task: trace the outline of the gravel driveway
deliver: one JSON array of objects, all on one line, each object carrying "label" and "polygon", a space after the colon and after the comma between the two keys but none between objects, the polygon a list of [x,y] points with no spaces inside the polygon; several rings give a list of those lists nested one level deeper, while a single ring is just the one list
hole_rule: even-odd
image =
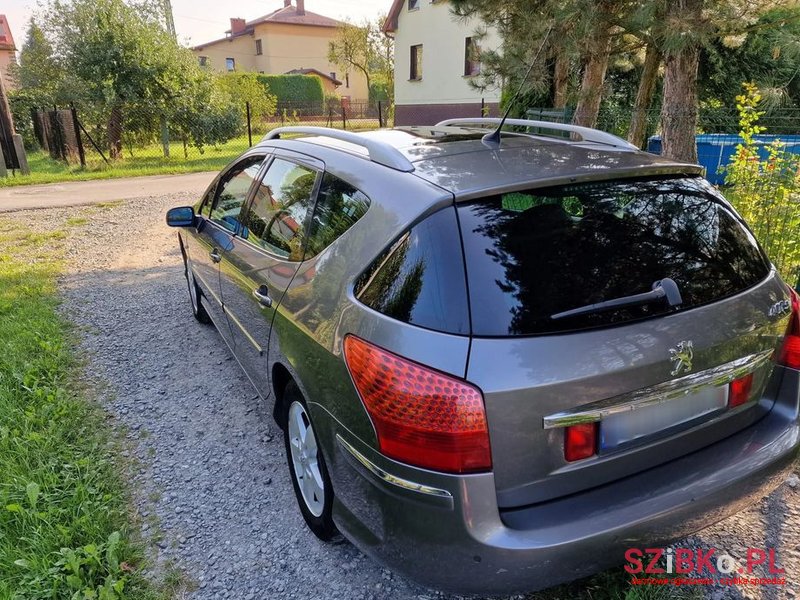
[{"label": "gravel driveway", "polygon": [[[182,202],[173,195],[77,209],[50,209],[6,214],[35,230],[66,228],[69,235],[63,288],[65,313],[78,325],[89,378],[95,383],[107,408],[127,432],[139,463],[133,480],[146,533],[156,539],[158,560],[175,562],[196,584],[192,599],[231,598],[247,600],[254,598],[432,598],[445,596],[421,588],[377,565],[348,543],[327,547],[305,530],[287,475],[281,434],[214,328],[198,324],[191,317],[175,232],[163,225],[165,209]],[[792,585],[783,589],[706,589],[707,598],[792,598],[800,592],[800,489],[794,477],[794,487],[785,485],[760,504],[679,545],[714,547],[741,555],[748,546],[774,547]]]}]

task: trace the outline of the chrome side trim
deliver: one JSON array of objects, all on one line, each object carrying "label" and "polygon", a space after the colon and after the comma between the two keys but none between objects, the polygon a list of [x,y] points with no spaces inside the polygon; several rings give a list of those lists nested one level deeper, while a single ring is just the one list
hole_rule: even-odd
[{"label": "chrome side trim", "polygon": [[200,281],[212,296],[215,301],[222,307],[222,301],[213,290],[213,289],[205,280],[205,279],[192,269],[192,273],[194,277],[200,280]]},{"label": "chrome side trim", "polygon": [[433,496],[452,499],[452,494],[448,491],[410,481],[393,475],[380,468],[372,462],[347,442],[337,433],[336,438],[340,445],[345,449],[361,464],[380,479],[395,486],[420,493]]},{"label": "chrome side trim", "polygon": [[600,421],[607,416],[636,409],[644,406],[658,404],[690,394],[705,386],[722,386],[750,372],[754,371],[770,361],[773,351],[769,350],[747,356],[716,367],[626,394],[610,398],[572,410],[548,415],[543,418],[544,430]]},{"label": "chrome side trim", "polygon": [[223,304],[223,309],[225,313],[237,326],[248,340],[254,347],[259,353],[263,355],[263,349],[257,342],[249,333],[241,323],[229,309]]}]

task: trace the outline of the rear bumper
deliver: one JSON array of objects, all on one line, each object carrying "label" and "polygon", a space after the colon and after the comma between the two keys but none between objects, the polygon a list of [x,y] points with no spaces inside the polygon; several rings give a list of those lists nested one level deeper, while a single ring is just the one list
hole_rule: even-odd
[{"label": "rear bumper", "polygon": [[[786,370],[779,400],[762,420],[727,439],[659,467],[584,492],[532,506],[510,510],[498,510],[494,475],[448,476],[417,469],[391,461],[339,428],[331,416],[320,409],[320,420],[327,420],[327,446],[336,498],[334,517],[341,531],[367,554],[416,580],[433,587],[468,593],[504,593],[536,590],[569,581],[624,562],[624,552],[630,547],[653,547],[673,541],[723,519],[774,489],[791,472],[800,451],[800,424],[798,420],[799,372]],[[409,482],[423,486],[413,490]]]}]

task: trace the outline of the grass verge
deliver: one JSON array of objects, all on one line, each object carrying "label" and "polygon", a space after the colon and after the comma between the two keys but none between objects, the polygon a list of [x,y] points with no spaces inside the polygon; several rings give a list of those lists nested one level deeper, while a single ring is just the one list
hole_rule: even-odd
[{"label": "grass verge", "polygon": [[80,370],[72,351],[69,327],[58,314],[55,281],[59,271],[58,255],[64,236],[60,231],[51,234],[31,233],[10,221],[0,222],[0,599],[55,599],[108,600],[165,598],[168,592],[155,586],[141,575],[145,546],[136,540],[136,530],[128,509],[129,500],[122,479],[125,468],[116,458],[112,429],[101,409],[87,399],[75,376]]}]

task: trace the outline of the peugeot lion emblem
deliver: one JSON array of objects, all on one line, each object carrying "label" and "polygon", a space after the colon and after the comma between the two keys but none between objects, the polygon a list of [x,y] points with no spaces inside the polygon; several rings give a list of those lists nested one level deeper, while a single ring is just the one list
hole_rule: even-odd
[{"label": "peugeot lion emblem", "polygon": [[670,349],[670,359],[673,364],[673,369],[670,374],[674,376],[680,374],[683,372],[688,372],[692,370],[693,349],[693,345],[692,341],[681,341],[677,346],[677,348]]}]

